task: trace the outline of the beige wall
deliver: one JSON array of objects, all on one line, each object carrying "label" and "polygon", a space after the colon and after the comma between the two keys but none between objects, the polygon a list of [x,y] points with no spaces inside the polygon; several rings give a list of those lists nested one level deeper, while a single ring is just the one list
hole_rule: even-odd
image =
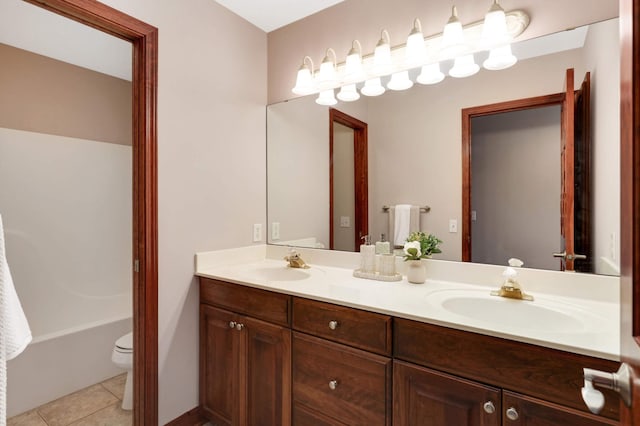
[{"label": "beige wall", "polygon": [[132,114],[131,82],[127,81],[39,55],[0,43],[0,94],[0,127],[120,144],[131,145],[132,132],[131,128]]},{"label": "beige wall", "polygon": [[[295,85],[296,72],[304,56],[311,56],[317,68],[327,48],[331,47],[336,51],[339,63],[344,61],[353,39],[359,39],[365,53],[371,53],[380,37],[380,29],[388,29],[394,46],[405,42],[413,21],[417,16],[421,21],[425,36],[440,33],[450,15],[451,1],[439,0],[435,1],[413,0],[392,1],[384,0],[347,0],[328,9],[272,32],[268,34],[269,86],[269,104],[294,97],[290,90]],[[530,26],[518,40],[526,39],[618,16],[618,0],[505,0],[500,3],[507,10],[524,9],[531,17]],[[456,4],[463,24],[481,20],[489,7],[491,1],[459,0]]]},{"label": "beige wall", "polygon": [[164,424],[198,405],[198,291],[194,274],[194,252],[247,245],[252,244],[252,224],[265,222],[265,115],[266,93],[266,34],[211,0],[176,1],[168,0],[102,0],[107,4],[159,28],[158,138],[159,266],[159,424]]}]

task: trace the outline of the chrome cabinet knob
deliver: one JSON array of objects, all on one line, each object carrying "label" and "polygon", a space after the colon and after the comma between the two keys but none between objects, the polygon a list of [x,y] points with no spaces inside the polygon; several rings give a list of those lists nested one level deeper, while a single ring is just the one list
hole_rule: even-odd
[{"label": "chrome cabinet knob", "polygon": [[233,329],[235,328],[237,323],[234,321],[230,321],[229,324],[229,328]]},{"label": "chrome cabinet knob", "polygon": [[488,401],[483,404],[483,408],[485,412],[489,414],[493,414],[495,411],[495,407],[492,401]]},{"label": "chrome cabinet knob", "polygon": [[240,331],[241,330],[245,327],[244,326],[242,323],[238,323],[237,325],[236,323],[236,330]]},{"label": "chrome cabinet knob", "polygon": [[517,411],[514,407],[510,407],[506,412],[506,415],[508,419],[513,421],[518,420],[519,416],[518,412]]},{"label": "chrome cabinet knob", "polygon": [[333,320],[331,321],[329,321],[329,327],[331,330],[335,330],[338,327],[339,323],[337,321]]},{"label": "chrome cabinet knob", "polygon": [[329,387],[331,390],[335,390],[336,389],[338,384],[337,380],[331,380],[329,383]]}]

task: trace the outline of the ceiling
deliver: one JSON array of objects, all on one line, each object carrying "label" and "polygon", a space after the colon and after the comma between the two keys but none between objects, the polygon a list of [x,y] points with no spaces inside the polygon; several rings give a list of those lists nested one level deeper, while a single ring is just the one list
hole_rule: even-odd
[{"label": "ceiling", "polygon": [[216,2],[235,13],[264,31],[269,32],[310,15],[341,2],[345,0],[216,0]]}]

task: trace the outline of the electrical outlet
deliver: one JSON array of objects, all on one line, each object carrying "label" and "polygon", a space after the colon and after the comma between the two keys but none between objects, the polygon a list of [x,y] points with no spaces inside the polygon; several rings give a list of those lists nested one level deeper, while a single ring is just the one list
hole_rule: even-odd
[{"label": "electrical outlet", "polygon": [[347,228],[351,227],[350,222],[350,217],[348,216],[341,216],[340,219],[340,227]]},{"label": "electrical outlet", "polygon": [[254,224],[253,227],[253,242],[258,242],[262,241],[262,224]]},{"label": "electrical outlet", "polygon": [[457,220],[455,219],[450,219],[449,224],[449,232],[452,233],[457,233]]},{"label": "electrical outlet", "polygon": [[280,223],[278,222],[272,222],[271,231],[271,238],[272,240],[276,240],[280,239]]}]

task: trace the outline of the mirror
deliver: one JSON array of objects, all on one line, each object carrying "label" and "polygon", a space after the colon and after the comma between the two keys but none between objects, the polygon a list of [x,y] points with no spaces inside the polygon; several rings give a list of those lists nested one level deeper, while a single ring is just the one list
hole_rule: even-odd
[{"label": "mirror", "polygon": [[[483,70],[474,76],[463,79],[447,78],[441,83],[431,86],[414,85],[411,89],[401,92],[388,91],[378,97],[363,97],[355,102],[338,104],[334,108],[368,124],[368,229],[373,241],[378,241],[381,234],[388,234],[389,216],[382,206],[405,204],[430,207],[429,211],[420,213],[420,228],[443,239],[442,252],[435,259],[462,261],[462,190],[461,109],[520,99],[562,93],[566,69],[574,68],[576,77],[576,89],[587,71],[591,72],[592,188],[592,222],[593,260],[595,273],[617,274],[619,266],[618,240],[619,224],[619,97],[618,62],[610,54],[619,50],[618,19],[613,19],[577,29],[514,44],[513,50],[519,61],[514,67],[500,71]],[[329,248],[330,198],[329,110],[315,103],[315,95],[267,106],[267,162],[269,243],[310,247]],[[558,47],[567,35],[577,39],[579,45],[550,53],[548,46]],[[494,199],[506,202],[502,208],[509,209],[509,195],[495,190]],[[549,159],[548,164],[559,163],[559,158]],[[481,63],[484,58],[477,54],[476,62]],[[556,250],[561,251],[560,234]],[[537,204],[531,199],[530,207],[534,209]],[[528,222],[519,226],[525,227],[533,225]]]}]

